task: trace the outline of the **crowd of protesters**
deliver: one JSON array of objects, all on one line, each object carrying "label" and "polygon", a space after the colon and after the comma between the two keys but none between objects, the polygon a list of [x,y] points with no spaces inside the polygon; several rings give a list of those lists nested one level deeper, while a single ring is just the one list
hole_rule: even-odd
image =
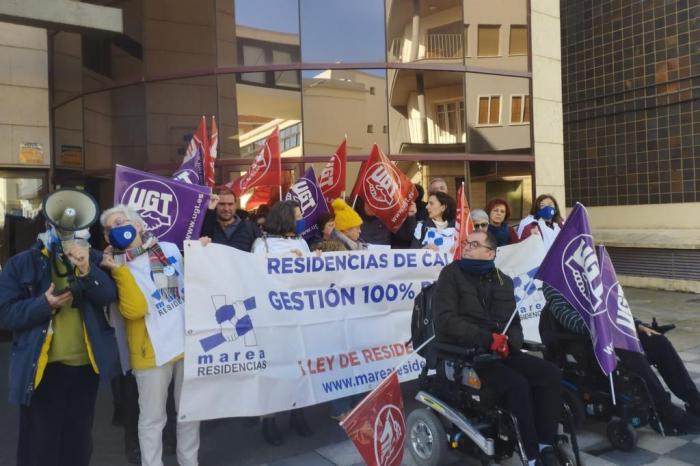
[{"label": "crowd of protesters", "polygon": [[[162,466],[162,454],[176,454],[179,466],[198,466],[199,422],[176,421],[173,408],[179,401],[183,376],[183,345],[175,341],[170,348],[154,348],[147,317],[152,305],[146,297],[155,295],[175,306],[184,306],[185,292],[183,258],[175,244],[160,241],[146,230],[144,220],[132,208],[118,204],[101,214],[100,221],[107,247],[103,252],[77,246],[63,250],[64,259],[56,261],[59,240],[51,225],[36,246],[11,258],[0,276],[0,327],[14,331],[10,370],[10,399],[21,406],[18,454],[19,466],[57,465],[89,465],[92,445],[91,432],[99,377],[110,380],[117,360],[112,326],[102,309],[111,305],[123,320],[130,368],[129,375],[115,377],[115,423],[124,424],[126,456],[131,463],[147,466]],[[547,407],[559,392],[556,372],[543,361],[518,353],[523,334],[518,324],[507,337],[477,326],[494,319],[494,311],[502,321],[514,310],[512,282],[492,265],[496,249],[537,234],[549,249],[565,221],[555,197],[543,194],[536,199],[528,216],[516,225],[511,222],[512,209],[504,199],[490,199],[482,209],[471,210],[474,231],[461,260],[445,268],[439,281],[436,322],[438,337],[460,344],[478,342],[510,362],[485,377],[502,386],[507,400],[521,407],[523,424],[532,431],[544,421],[546,433],[538,439],[552,445],[557,414]],[[322,252],[367,250],[370,244],[394,248],[421,248],[451,254],[459,241],[455,229],[457,204],[444,179],[436,178],[429,183],[427,195],[410,206],[405,222],[393,233],[361,199],[331,201],[329,214],[319,217],[317,238],[308,242],[299,235],[307,228],[297,201],[285,200],[260,208],[248,217],[240,209],[238,197],[222,187],[211,198],[202,229],[201,244],[215,243],[257,254],[289,254],[300,256]],[[261,426],[262,436],[272,446],[285,442],[277,421],[283,416],[279,413],[247,421]],[[540,394],[533,401],[543,406],[525,407],[521,371],[528,373]],[[300,408],[290,411],[290,426],[300,436],[314,435]],[[354,396],[332,401],[332,418],[341,421],[357,401]],[[74,267],[77,286],[56,295],[55,289],[64,289],[67,270]],[[537,435],[532,432],[525,436],[533,457],[537,455]],[[473,310],[480,307],[484,302],[483,315],[474,317]],[[549,413],[545,421],[535,420],[535,414]],[[167,435],[169,424],[176,434]],[[471,295],[475,302],[461,301]],[[688,396],[697,397],[697,390]]]}]

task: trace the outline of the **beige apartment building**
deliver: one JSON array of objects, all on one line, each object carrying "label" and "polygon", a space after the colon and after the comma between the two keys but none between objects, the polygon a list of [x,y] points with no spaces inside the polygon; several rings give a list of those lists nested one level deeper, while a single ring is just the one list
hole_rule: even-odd
[{"label": "beige apartment building", "polygon": [[[111,204],[115,163],[166,175],[175,171],[201,115],[216,116],[219,129],[220,150],[217,176],[221,182],[237,177],[250,163],[256,148],[276,125],[280,130],[284,169],[297,177],[309,164],[319,169],[346,136],[350,163],[347,186],[352,186],[359,165],[375,142],[415,181],[426,185],[433,176],[445,177],[452,192],[464,180],[473,207],[481,207],[490,197],[505,197],[513,206],[515,221],[528,214],[534,194],[550,191],[564,204],[559,5],[556,0],[359,0],[351,2],[320,2],[312,0],[119,0],[108,5],[58,0],[55,15],[36,6],[43,2],[29,1],[19,11],[0,11],[0,84],[0,207],[5,215],[0,260],[18,249],[17,232],[36,211],[43,193],[56,186],[84,185],[105,206]],[[78,20],[60,15],[60,4],[70,4]]]}]

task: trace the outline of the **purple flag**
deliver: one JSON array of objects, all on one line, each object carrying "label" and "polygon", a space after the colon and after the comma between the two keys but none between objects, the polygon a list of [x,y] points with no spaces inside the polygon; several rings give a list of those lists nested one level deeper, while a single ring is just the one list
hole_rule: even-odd
[{"label": "purple flag", "polygon": [[309,241],[321,237],[322,233],[318,229],[318,220],[320,216],[325,213],[329,213],[329,209],[320,189],[313,168],[309,167],[301,178],[291,186],[285,197],[286,200],[296,200],[300,205],[303,217],[305,221],[305,228],[301,235],[305,240]]},{"label": "purple flag", "polygon": [[593,342],[594,352],[600,366],[605,374],[609,375],[616,367],[612,327],[609,320],[606,301],[607,293],[606,284],[596,253],[585,208],[577,202],[564,226],[556,238],[544,259],[535,277],[547,283],[559,291],[583,318],[589,330]]},{"label": "purple flag", "polygon": [[172,179],[180,181],[188,184],[199,185],[203,185],[203,166],[201,152],[199,151],[192,157],[183,161],[179,169],[172,175]]},{"label": "purple flag", "polygon": [[202,186],[185,184],[175,180],[119,165],[116,165],[114,203],[120,203],[130,206],[138,212],[146,223],[149,231],[155,234],[160,240],[174,243],[181,247],[184,240],[198,239],[211,194],[210,188]]},{"label": "purple flag", "polygon": [[607,315],[612,332],[614,347],[617,348],[644,353],[638,338],[635,321],[628,303],[624,295],[622,287],[617,279],[615,270],[605,247],[601,245],[596,247],[597,256],[601,269],[602,278],[605,291],[605,302],[607,310]]}]

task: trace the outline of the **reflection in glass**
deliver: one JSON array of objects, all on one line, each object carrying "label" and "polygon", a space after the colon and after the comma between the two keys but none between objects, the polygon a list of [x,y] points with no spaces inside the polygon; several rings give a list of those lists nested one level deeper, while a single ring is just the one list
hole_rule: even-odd
[{"label": "reflection in glass", "polygon": [[[235,88],[235,99],[237,107],[237,136],[240,149],[240,156],[246,158],[253,157],[264,140],[277,126],[280,130],[280,143],[282,156],[302,156],[301,90],[274,81],[267,81],[263,84],[247,82],[239,75]],[[228,134],[224,137],[232,137]]]},{"label": "reflection in glass", "polygon": [[[299,30],[299,14],[297,1],[282,0],[235,0],[235,9],[238,65],[257,66],[269,64],[286,64],[300,62]],[[299,88],[299,73],[294,70],[288,71],[243,73],[239,75],[240,82],[260,85]]]},{"label": "reflection in glass", "polygon": [[301,16],[301,29],[303,61],[309,63],[338,62],[383,62],[385,57],[384,38],[384,7],[383,0],[300,0]]},{"label": "reflection in glass", "polygon": [[467,100],[467,119],[468,146],[469,152],[478,153],[518,153],[527,154],[531,153],[530,114],[529,79],[517,77],[491,75],[472,73],[466,73]]},{"label": "reflection in glass", "polygon": [[455,72],[400,70],[390,70],[389,74],[392,92],[390,99],[389,117],[390,121],[390,145],[392,153],[443,152],[464,152],[467,134],[466,123],[463,74]]},{"label": "reflection in glass", "polygon": [[386,0],[387,18],[387,61],[403,63],[424,60],[447,62],[462,62],[464,55],[464,28],[462,6],[462,0],[439,0],[428,2],[421,2],[413,0]]},{"label": "reflection in glass", "polygon": [[526,72],[528,68],[527,0],[463,0],[464,6],[464,19],[465,51],[466,64],[470,66]]},{"label": "reflection in glass", "polygon": [[304,138],[305,154],[317,155],[332,154],[346,135],[348,139],[348,154],[367,154],[375,142],[386,152],[388,148],[386,90],[386,72],[382,70],[316,70],[303,72]]}]

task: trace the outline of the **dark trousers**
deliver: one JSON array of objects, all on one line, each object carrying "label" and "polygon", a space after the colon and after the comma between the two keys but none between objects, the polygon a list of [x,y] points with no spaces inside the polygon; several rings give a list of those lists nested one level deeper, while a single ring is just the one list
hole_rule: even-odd
[{"label": "dark trousers", "polygon": [[654,402],[659,409],[667,408],[670,404],[670,397],[651,367],[652,364],[656,366],[670,390],[679,398],[687,402],[696,401],[699,395],[698,390],[688,373],[683,362],[672,344],[665,336],[659,335],[649,336],[640,331],[639,336],[642,347],[646,355],[619,349],[615,350],[625,367],[636,373],[643,378],[647,385]]},{"label": "dark trousers", "polygon": [[29,406],[21,406],[17,462],[17,466],[89,466],[92,449],[92,430],[95,404],[99,382],[99,378],[90,366],[69,366],[58,363],[47,364],[42,380],[33,395]]},{"label": "dark trousers", "polygon": [[547,361],[521,352],[514,352],[507,359],[485,364],[477,370],[478,374],[489,390],[494,392],[504,400],[505,408],[512,412],[517,419],[528,459],[536,459],[539,452],[538,443],[550,445],[555,444],[561,409],[561,374],[559,368]]}]

